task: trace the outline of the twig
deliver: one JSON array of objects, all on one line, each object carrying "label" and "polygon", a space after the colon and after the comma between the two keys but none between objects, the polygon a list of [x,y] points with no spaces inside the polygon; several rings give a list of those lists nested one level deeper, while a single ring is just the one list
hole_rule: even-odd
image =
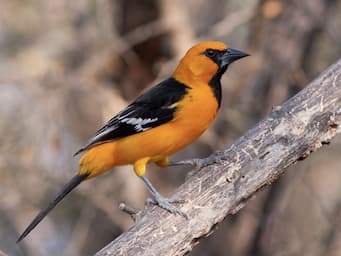
[{"label": "twig", "polygon": [[130,206],[123,202],[122,201],[119,205],[119,209],[124,212],[128,214],[132,218],[134,222],[137,222],[139,214],[141,211],[131,206]]}]

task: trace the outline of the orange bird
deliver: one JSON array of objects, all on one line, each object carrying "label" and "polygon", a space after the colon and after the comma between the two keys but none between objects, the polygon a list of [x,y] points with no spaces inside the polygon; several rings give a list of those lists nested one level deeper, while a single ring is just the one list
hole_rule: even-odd
[{"label": "orange bird", "polygon": [[69,181],[51,203],[37,215],[17,240],[18,242],[28,235],[53,208],[71,191],[83,181],[101,174],[116,166],[132,164],[136,174],[145,184],[152,195],[151,202],[170,212],[185,215],[182,211],[173,205],[176,201],[162,196],[154,187],[145,175],[147,163],[154,163],[162,167],[179,164],[188,164],[197,165],[197,161],[191,160],[176,162],[169,161],[168,157],[193,142],[205,131],[215,118],[220,106],[222,93],[220,79],[231,63],[249,55],[239,50],[230,48],[222,42],[211,41],[200,43],[189,49],[178,65],[175,71],[171,77],[163,81],[139,97],[110,120],[99,130],[89,140],[75,155],[84,152],[79,162],[80,168],[73,178]]}]

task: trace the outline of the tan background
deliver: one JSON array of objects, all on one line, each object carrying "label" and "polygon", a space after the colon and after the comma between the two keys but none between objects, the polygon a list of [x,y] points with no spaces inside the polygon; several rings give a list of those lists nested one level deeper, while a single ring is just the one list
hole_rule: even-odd
[{"label": "tan background", "polygon": [[[223,40],[232,47],[249,52],[252,56],[232,65],[223,79],[223,102],[219,116],[213,126],[198,141],[175,156],[176,159],[207,156],[214,151],[225,148],[265,115],[269,110],[297,92],[329,65],[341,57],[341,0],[268,1],[240,0],[181,0],[120,0],[36,1],[0,0],[0,250],[9,255],[60,256],[91,255],[132,225],[130,218],[118,210],[119,201],[142,208],[148,193],[140,180],[135,177],[131,167],[122,167],[81,185],[63,202],[19,245],[14,244],[19,234],[33,217],[72,176],[77,167],[77,159],[71,155],[106,121],[140,93],[145,88],[170,75],[180,57],[193,43],[204,40]],[[261,192],[238,214],[225,220],[209,238],[203,240],[189,255],[195,256],[214,255],[221,256],[276,255],[280,256],[309,255],[341,255],[341,138],[336,138],[331,145],[323,148],[304,161],[290,168],[286,175],[268,189]],[[170,168],[163,170],[150,165],[148,175],[163,194],[171,193],[184,180],[188,168]]]}]

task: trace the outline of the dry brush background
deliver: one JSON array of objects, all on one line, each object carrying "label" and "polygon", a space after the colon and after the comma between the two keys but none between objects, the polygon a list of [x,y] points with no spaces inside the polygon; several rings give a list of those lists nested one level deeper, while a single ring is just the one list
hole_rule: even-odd
[{"label": "dry brush background", "polygon": [[[19,246],[14,243],[18,235],[35,214],[59,189],[71,176],[77,167],[77,160],[71,156],[96,129],[127,103],[135,98],[141,90],[170,75],[177,62],[186,49],[198,41],[217,39],[227,42],[230,46],[249,52],[252,56],[231,66],[223,79],[224,99],[218,119],[200,140],[176,155],[177,159],[205,156],[230,144],[269,111],[302,88],[341,55],[341,0],[264,1],[246,0],[179,1],[155,0],[42,1],[0,0],[0,222],[0,250],[9,255],[91,255],[132,225],[131,218],[118,210],[118,203],[122,201],[141,208],[148,193],[130,167],[122,167],[81,185]],[[269,188],[261,192],[239,213],[221,223],[210,237],[204,240],[189,254],[194,256],[215,255],[245,256],[250,255],[341,255],[341,175],[340,168],[341,138],[336,138],[331,145],[315,153],[306,160],[290,168],[289,172]],[[150,165],[148,174],[163,194],[167,194],[184,181],[187,168],[170,168],[163,170]]]}]

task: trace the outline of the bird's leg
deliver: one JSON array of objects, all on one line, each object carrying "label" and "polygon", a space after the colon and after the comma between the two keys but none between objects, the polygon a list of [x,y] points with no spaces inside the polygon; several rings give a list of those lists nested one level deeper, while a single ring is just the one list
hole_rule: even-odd
[{"label": "bird's leg", "polygon": [[209,164],[204,161],[207,159],[193,159],[178,161],[172,161],[167,158],[169,157],[166,157],[159,160],[154,163],[161,167],[174,166],[186,165],[190,165],[194,167],[194,169],[189,172],[188,173],[186,176],[188,178],[190,177],[196,172],[205,166]]},{"label": "bird's leg", "polygon": [[147,187],[148,189],[151,193],[153,197],[148,199],[147,202],[153,204],[157,205],[162,208],[172,213],[179,214],[187,218],[187,215],[182,211],[173,205],[173,203],[179,203],[184,202],[175,199],[171,199],[166,197],[163,197],[155,188],[149,180],[148,178],[142,175],[143,176],[140,176],[141,179]]},{"label": "bird's leg", "polygon": [[169,166],[187,165],[191,165],[193,167],[197,170],[199,170],[208,165],[213,163],[214,162],[212,159],[208,158],[201,159],[199,158],[193,158],[195,159],[190,159],[178,161],[169,161]]},{"label": "bird's leg", "polygon": [[170,166],[189,165],[193,167],[193,171],[192,169],[186,176],[186,178],[188,178],[195,174],[198,171],[202,169],[202,168],[211,164],[215,161],[210,158],[200,159],[201,158],[197,158],[193,159],[190,159],[178,161],[169,161],[168,164]]},{"label": "bird's leg", "polygon": [[147,200],[148,204],[149,203],[155,204],[164,209],[172,213],[180,214],[181,215],[185,217],[187,217],[188,216],[179,209],[172,204],[173,203],[180,203],[184,201],[178,201],[180,200],[170,199],[162,196],[156,189],[148,179],[148,178],[144,176],[144,175],[146,171],[146,166],[150,159],[149,157],[138,160],[134,164],[134,170],[138,177],[139,176],[146,186],[151,193],[153,197]]}]

